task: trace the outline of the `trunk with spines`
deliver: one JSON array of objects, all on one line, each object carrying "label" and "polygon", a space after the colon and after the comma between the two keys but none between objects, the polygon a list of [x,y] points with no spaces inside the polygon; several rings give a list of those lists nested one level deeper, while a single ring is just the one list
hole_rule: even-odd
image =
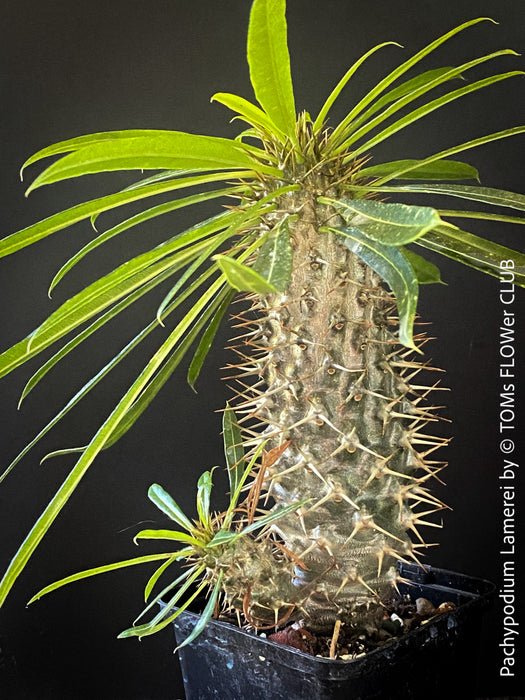
[{"label": "trunk with spines", "polygon": [[[257,321],[237,350],[245,362],[240,362],[240,387],[236,410],[243,428],[246,448],[252,449],[267,439],[265,449],[286,448],[275,462],[266,464],[261,495],[273,499],[275,509],[309,498],[309,502],[296,513],[282,517],[273,526],[273,536],[261,541],[258,566],[248,554],[239,555],[228,577],[227,598],[256,620],[272,622],[295,605],[294,616],[303,618],[310,628],[329,630],[336,619],[350,621],[360,616],[377,616],[378,603],[396,583],[395,559],[417,559],[416,548],[407,531],[416,532],[420,518],[409,506],[424,503],[431,512],[443,506],[425,490],[425,483],[437,466],[424,458],[444,441],[422,435],[421,430],[434,417],[423,405],[426,388],[411,386],[411,378],[423,367],[409,358],[413,353],[399,345],[396,335],[397,323],[395,302],[382,286],[378,276],[332,233],[320,231],[321,226],[337,224],[337,215],[329,207],[319,204],[315,193],[303,190],[288,197],[282,205],[298,217],[289,225],[294,262],[292,279],[285,293],[256,298],[254,305]],[[256,375],[259,379],[248,389],[243,376]],[[273,556],[274,575],[267,572]]]}]

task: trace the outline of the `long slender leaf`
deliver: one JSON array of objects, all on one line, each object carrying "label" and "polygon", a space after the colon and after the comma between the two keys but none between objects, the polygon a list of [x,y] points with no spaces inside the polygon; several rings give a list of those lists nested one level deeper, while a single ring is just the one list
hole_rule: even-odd
[{"label": "long slender leaf", "polygon": [[175,556],[173,552],[166,553],[147,555],[89,569],[64,578],[49,585],[42,589],[31,598],[28,605],[39,599],[43,596],[67,584],[93,576],[127,567],[165,559],[171,560],[185,556],[192,551],[191,550],[180,550]]},{"label": "long slender leaf", "polygon": [[363,177],[383,177],[391,175],[402,170],[406,172],[405,179],[451,180],[475,179],[479,179],[479,174],[477,170],[468,164],[456,161],[444,160],[433,162],[429,164],[421,165],[423,161],[413,160],[398,160],[364,168],[359,171],[359,175]]},{"label": "long slender leaf", "polygon": [[337,234],[343,243],[375,271],[381,278],[387,282],[395,296],[399,314],[399,336],[400,342],[408,347],[416,349],[413,341],[412,332],[418,297],[418,284],[416,275],[400,250],[393,246],[386,246],[370,238],[355,228],[330,228],[330,230]]},{"label": "long slender leaf", "polygon": [[[197,564],[186,569],[175,579],[169,582],[149,603],[136,618],[133,623],[134,625],[141,618],[154,606],[161,600],[165,599],[166,594],[175,588],[186,579],[190,577],[201,567]],[[146,589],[150,586],[151,579],[154,579],[154,584],[163,572],[171,562],[171,561],[162,565],[154,574],[148,582]],[[189,557],[194,553],[193,548],[190,548]],[[146,596],[146,603],[149,595]]]},{"label": "long slender leaf", "polygon": [[392,84],[412,67],[446,41],[462,31],[482,21],[494,21],[487,18],[476,18],[460,25],[454,28],[429,44],[390,73],[362,98],[346,117],[335,129],[330,139],[333,144],[337,146],[340,142],[345,140],[346,130],[349,124],[372,102]]},{"label": "long slender leaf", "polygon": [[117,235],[129,229],[159,216],[187,206],[211,200],[220,197],[230,195],[244,191],[246,187],[232,187],[201,193],[155,206],[137,214],[114,226],[101,234],[87,244],[62,265],[50,284],[49,294],[67,273],[90,252]]},{"label": "long slender leaf", "polygon": [[[188,607],[194,599],[198,597],[207,586],[207,582],[203,582],[199,586],[194,594],[189,597],[174,613],[158,622],[153,623],[153,621],[143,625],[130,628],[117,635],[119,639],[136,636],[140,638],[154,634],[172,623],[174,619],[180,615],[182,611]],[[179,594],[183,593],[189,586],[189,582],[186,588],[184,586],[179,590]],[[167,604],[166,608],[171,608],[171,604]]]},{"label": "long slender leaf", "polygon": [[194,176],[165,182],[158,182],[131,190],[120,192],[85,202],[51,216],[18,232],[11,234],[0,240],[0,257],[11,254],[49,235],[90,217],[108,210],[148,197],[188,187],[227,180],[234,178],[249,178],[254,175],[252,171],[237,172],[233,171]]},{"label": "long slender leaf", "polygon": [[223,430],[224,453],[225,457],[231,496],[235,495],[245,469],[244,458],[244,450],[241,430],[237,418],[233,409],[227,404],[223,414],[222,426]]},{"label": "long slender leaf", "polygon": [[356,228],[370,238],[388,246],[396,246],[412,242],[437,226],[442,222],[436,211],[429,207],[424,207],[395,203],[385,203],[372,200],[355,200],[349,199],[329,200],[321,197],[320,201],[330,202],[352,228]]},{"label": "long slender leaf", "polygon": [[221,322],[235,294],[233,290],[225,289],[221,296],[221,303],[213,315],[209,324],[203,334],[189,366],[187,376],[187,381],[191,388],[195,390],[195,384],[199,376],[205,360],[208,354]]},{"label": "long slender leaf", "polygon": [[[106,444],[106,448],[110,447],[127,432],[165,383],[182,359],[200,331],[210,314],[214,312],[217,302],[215,301],[210,306],[194,324],[192,328],[174,351],[163,367],[133,405]],[[157,321],[153,321],[149,324],[137,335],[92,378],[88,381],[24,448],[7,467],[0,477],[0,483],[24,456],[77,404],[103,379],[152,331],[158,327]],[[184,292],[166,311],[166,316],[190,295],[213,274],[214,270],[210,269],[191,285]],[[87,448],[86,447],[63,449],[49,453],[42,461],[51,457],[79,452],[83,452]],[[51,369],[44,365],[42,369]]]},{"label": "long slender leaf", "polygon": [[348,149],[354,143],[359,140],[367,133],[404,107],[423,95],[445,82],[458,77],[463,73],[487,61],[503,55],[516,55],[516,52],[509,49],[505,49],[481,57],[470,61],[454,68],[450,68],[448,72],[442,73],[438,75],[431,80],[423,83],[413,90],[395,100],[392,104],[374,118],[364,123],[360,128],[357,128],[357,123],[347,126],[347,137],[338,150]]},{"label": "long slender leaf", "polygon": [[[247,150],[235,140],[177,132],[152,132],[151,135],[127,139],[112,140],[101,143],[94,143],[64,156],[41,173],[27,190],[28,193],[44,185],[88,174],[120,170],[194,169],[213,170],[237,168],[242,169],[253,168],[256,163]],[[270,174],[279,175],[280,171],[258,162],[256,170]],[[260,150],[260,156],[264,158],[264,152]]]},{"label": "long slender leaf", "polygon": [[221,587],[223,573],[222,569],[219,574],[206,606],[201,615],[197,623],[188,637],[178,645],[175,651],[193,642],[199,635],[212,617],[214,612]]},{"label": "long slender leaf", "polygon": [[141,539],[159,539],[176,541],[196,546],[202,546],[202,542],[195,538],[185,533],[171,530],[150,529],[140,531],[134,538],[134,541]]},{"label": "long slender leaf", "polygon": [[[23,165],[20,173],[22,178],[23,172],[28,166],[48,157],[55,155],[72,152],[95,144],[124,139],[128,139],[152,135],[150,130],[121,130],[119,131],[101,132],[84,135],[61,141],[46,147],[38,151],[27,159]],[[169,131],[156,133],[170,133]]]},{"label": "long slender leaf", "polygon": [[497,214],[487,212],[471,211],[447,210],[438,209],[438,212],[441,217],[462,218],[470,218],[509,223],[525,225],[525,217],[516,217]]},{"label": "long slender leaf", "polygon": [[248,36],[247,53],[251,80],[257,100],[268,116],[278,129],[295,142],[295,123],[296,117],[294,96],[290,68],[290,60],[287,45],[287,31],[285,13],[286,0],[254,0],[251,10]]},{"label": "long slender leaf", "polygon": [[520,286],[525,286],[525,255],[521,253],[471,234],[452,226],[441,226],[427,234],[416,242],[419,245],[434,251],[477,270],[499,278],[503,277],[500,265],[502,261],[513,260],[514,283]]},{"label": "long slender leaf", "polygon": [[406,81],[395,88],[389,91],[379,99],[374,102],[368,110],[352,121],[352,128],[355,129],[359,125],[364,122],[372,115],[387,105],[411,93],[413,93],[422,87],[431,83],[437,79],[448,74],[446,81],[462,77],[461,74],[450,76],[450,72],[454,67],[447,67],[429,70]]},{"label": "long slender leaf", "polygon": [[[444,106],[457,99],[503,80],[523,75],[522,71],[511,71],[505,73],[494,75],[448,93],[443,96],[433,100],[414,110],[387,127],[353,151],[345,160],[353,159],[364,152],[367,152],[381,142],[439,108]],[[349,146],[349,142],[345,141],[344,149]]]},{"label": "long slender leaf", "polygon": [[395,192],[435,194],[456,197],[481,202],[492,205],[513,208],[524,211],[525,209],[525,195],[518,193],[491,188],[464,185],[440,184],[424,183],[426,184],[409,184],[404,186],[372,188],[376,192]]},{"label": "long slender leaf", "polygon": [[[144,594],[144,598],[145,602],[147,602],[151,593],[157,582],[166,570],[177,560],[176,555],[166,561],[159,567],[156,570],[149,579],[145,587]],[[186,570],[183,575],[183,576],[189,572]],[[191,552],[187,549],[189,555]]]},{"label": "long slender leaf", "polygon": [[313,131],[315,132],[322,128],[325,122],[328,113],[337,98],[348,82],[362,64],[373,54],[380,49],[390,45],[402,48],[397,42],[384,42],[374,47],[362,56],[352,65],[332,91],[321,109],[313,125]]},{"label": "long slender leaf", "polygon": [[[456,154],[500,139],[510,137],[525,132],[525,126],[519,126],[495,132],[494,132],[446,149],[430,156],[419,162],[418,167],[422,167]],[[379,179],[374,185],[374,189],[393,179],[398,179],[414,168],[412,165],[402,167],[397,171]]]}]

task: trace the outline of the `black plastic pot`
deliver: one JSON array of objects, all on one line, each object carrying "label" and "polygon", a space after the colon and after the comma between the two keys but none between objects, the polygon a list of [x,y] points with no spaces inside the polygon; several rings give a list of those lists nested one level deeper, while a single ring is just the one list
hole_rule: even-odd
[{"label": "black plastic pot", "polygon": [[[436,605],[449,600],[458,606],[455,610],[438,616],[416,629],[358,658],[348,661],[314,657],[243,631],[227,623],[212,620],[196,640],[179,651],[179,655],[187,700],[355,700],[434,699],[469,698],[473,688],[482,611],[489,603],[495,588],[490,582],[439,569],[401,565],[401,574],[412,582],[400,590],[413,598],[425,597]],[[198,614],[184,612],[175,621],[175,634],[178,645],[186,638],[198,620]]]}]

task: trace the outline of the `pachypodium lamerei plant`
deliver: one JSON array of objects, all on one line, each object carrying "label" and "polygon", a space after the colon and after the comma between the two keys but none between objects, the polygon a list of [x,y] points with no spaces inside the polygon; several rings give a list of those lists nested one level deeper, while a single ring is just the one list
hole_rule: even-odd
[{"label": "pachypodium lamerei plant", "polygon": [[[330,631],[335,622],[372,621],[397,582],[396,561],[419,561],[426,546],[420,531],[444,505],[428,488],[443,466],[433,453],[448,442],[428,429],[438,420],[433,391],[439,388],[434,369],[422,357],[425,335],[414,331],[419,284],[440,282],[439,269],[419,253],[430,250],[498,278],[501,260],[513,260],[514,283],[525,285],[524,255],[465,231],[456,224],[462,218],[524,223],[519,217],[484,211],[447,210],[403,202],[411,194],[445,196],[501,207],[525,210],[525,196],[460,181],[480,179],[474,167],[450,158],[475,147],[524,132],[523,125],[475,138],[420,159],[374,162],[374,147],[437,109],[488,86],[522,74],[514,69],[470,82],[455,82],[486,62],[516,53],[506,48],[458,65],[409,74],[421,61],[448,40],[488,19],[477,18],[451,30],[399,65],[356,102],[342,122],[332,127],[328,116],[335,101],[366,59],[392,42],[373,47],[345,73],[316,117],[296,112],[286,37],[285,0],[254,0],[248,32],[248,62],[257,105],[229,92],[213,96],[249,126],[233,140],[169,131],[135,130],[91,134],[59,143],[35,153],[24,168],[50,156],[61,156],[38,176],[28,190],[85,174],[128,169],[160,171],[124,190],[89,201],[43,220],[0,241],[0,254],[4,256],[74,223],[155,195],[218,183],[218,187],[152,206],[100,234],[62,266],[52,282],[51,289],[91,250],[132,227],[186,206],[226,197],[230,204],[219,213],[121,265],[67,301],[24,340],[0,355],[0,373],[7,373],[52,344],[74,334],[28,381],[22,399],[75,347],[143,295],[172,278],[172,287],[143,330],[94,376],[21,453],[5,473],[79,401],[152,331],[161,329],[164,340],[87,446],[78,449],[78,461],[16,554],[1,584],[1,601],[98,453],[111,445],[131,427],[189,352],[188,381],[194,386],[219,325],[238,291],[248,303],[233,316],[240,332],[233,342],[235,391],[223,418],[231,501],[227,512],[210,515],[211,472],[205,472],[198,484],[198,519],[192,522],[158,484],[151,487],[150,498],[183,530],[142,531],[137,537],[176,541],[184,548],[88,570],[52,585],[34,597],[79,578],[147,561],[164,561],[146,586],[146,597],[171,564],[185,557],[192,565],[159,594],[176,589],[171,603],[186,606],[189,585],[213,589],[202,622],[210,617],[219,599],[239,611],[249,623],[261,628],[300,618],[310,629]],[[168,607],[148,623],[131,627],[124,635],[146,635],[166,625],[175,614]],[[177,317],[175,311],[188,299],[194,299],[190,310]]]}]

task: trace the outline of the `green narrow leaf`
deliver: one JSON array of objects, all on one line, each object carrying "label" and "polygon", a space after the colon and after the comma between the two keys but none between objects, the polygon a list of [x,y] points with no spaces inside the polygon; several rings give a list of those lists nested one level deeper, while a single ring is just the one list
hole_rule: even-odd
[{"label": "green narrow leaf", "polygon": [[199,376],[205,360],[208,354],[221,322],[235,295],[235,290],[225,289],[222,298],[221,304],[214,313],[209,324],[203,334],[189,366],[187,376],[187,380],[191,388],[195,390],[195,384]]},{"label": "green narrow leaf", "polygon": [[235,194],[245,189],[244,187],[231,187],[197,194],[155,206],[137,214],[114,226],[93,239],[64,263],[53,279],[48,290],[49,295],[61,280],[80,260],[99,246],[116,236],[135,226],[162,215],[190,205],[200,203],[223,196]]},{"label": "green narrow leaf", "polygon": [[[165,571],[180,557],[172,556],[159,567],[157,569],[150,578],[147,583],[144,592],[144,598],[145,602],[147,602],[157,582]],[[191,548],[187,548],[186,552],[191,555]],[[188,574],[187,570],[185,573]]]},{"label": "green narrow leaf", "polygon": [[39,599],[43,596],[65,585],[85,578],[131,566],[147,563],[164,559],[173,560],[175,557],[180,558],[187,555],[193,550],[182,550],[175,555],[171,552],[167,553],[147,555],[89,569],[72,575],[55,582],[42,589],[31,598],[28,605]]},{"label": "green narrow leaf", "polygon": [[[154,606],[165,598],[166,594],[181,584],[184,580],[194,576],[198,577],[203,568],[196,565],[189,568],[185,568],[182,574],[168,584],[157,594],[153,600],[152,599],[133,622],[134,625]],[[153,576],[158,579],[160,575],[158,569]],[[159,619],[163,616],[161,611]],[[166,567],[167,562],[162,566]],[[190,553],[194,553],[192,549]],[[181,595],[179,591],[177,595]]]},{"label": "green narrow leaf", "polygon": [[[256,162],[249,154],[246,148],[234,140],[190,134],[183,132],[153,132],[148,136],[94,143],[64,156],[41,173],[27,190],[26,194],[44,185],[88,174],[121,170],[193,169],[212,170],[237,168],[243,169],[256,167],[258,171],[279,175],[280,171]],[[260,155],[264,158],[264,151],[259,151]]]},{"label": "green narrow leaf", "polygon": [[[422,167],[456,154],[484,144],[493,142],[500,139],[510,137],[525,132],[525,126],[519,126],[492,133],[446,149],[426,158],[418,163],[420,164],[416,167]],[[392,179],[399,179],[404,175],[411,170],[413,166],[406,166],[393,173],[380,179],[375,183],[373,191],[393,191],[387,188],[386,190],[378,189],[383,183]]]},{"label": "green narrow leaf", "polygon": [[217,580],[215,584],[206,606],[201,615],[197,623],[190,634],[182,643],[178,645],[175,651],[191,643],[202,631],[212,617],[216,605],[220,590],[223,575],[223,571],[221,570],[218,575]]},{"label": "green narrow leaf", "polygon": [[[360,146],[355,149],[351,153],[344,161],[352,160],[359,155],[370,150],[378,144],[389,138],[396,133],[436,110],[468,94],[472,93],[506,79],[523,75],[522,71],[511,71],[505,73],[494,75],[448,93],[443,96],[433,100],[414,110],[387,127]],[[347,148],[350,143],[346,140],[341,148]]]},{"label": "green narrow leaf", "polygon": [[365,177],[386,177],[400,171],[405,171],[405,179],[453,180],[474,179],[479,179],[479,174],[477,170],[468,164],[457,161],[443,160],[421,165],[424,161],[412,160],[398,160],[361,169],[359,175]]},{"label": "green narrow leaf", "polygon": [[[20,170],[21,179],[23,179],[23,172],[28,166],[45,158],[55,155],[72,152],[91,145],[122,139],[128,139],[146,136],[152,133],[147,130],[122,130],[118,131],[101,132],[79,136],[50,145],[40,150],[27,159]],[[168,131],[163,133],[169,133]]]},{"label": "green narrow leaf", "polygon": [[401,252],[408,262],[416,275],[419,284],[426,284],[443,283],[441,277],[439,268],[435,265],[410,249],[400,248]]},{"label": "green narrow leaf", "polygon": [[[509,49],[505,49],[475,59],[454,68],[450,68],[448,72],[440,74],[432,80],[422,84],[416,89],[398,99],[374,118],[366,121],[364,115],[347,127],[347,137],[341,145],[338,150],[347,150],[352,144],[361,139],[364,135],[410,103],[434,89],[443,83],[458,77],[463,73],[485,62],[504,55],[516,55],[516,52]],[[360,128],[356,128],[363,120],[365,122]],[[366,113],[377,111],[373,109]],[[455,94],[450,91],[450,95]],[[462,89],[468,91],[466,88]]]},{"label": "green narrow leaf", "polygon": [[255,292],[261,294],[277,292],[277,289],[259,274],[250,267],[243,264],[234,258],[224,255],[216,255],[213,258],[217,263],[231,287],[239,291]]},{"label": "green narrow leaf", "polygon": [[257,258],[252,269],[262,277],[277,290],[281,292],[285,291],[290,281],[293,267],[293,256],[290,241],[289,227],[287,218],[285,218],[268,234],[265,241],[259,250]]},{"label": "green narrow leaf", "polygon": [[194,526],[191,521],[187,518],[183,512],[171,496],[158,484],[153,484],[148,491],[148,498],[165,514],[189,532],[194,531]]},{"label": "green narrow leaf", "polygon": [[197,510],[200,522],[203,526],[207,526],[210,521],[210,503],[211,491],[213,486],[212,475],[215,468],[210,471],[205,471],[199,478],[197,486]]},{"label": "green narrow leaf", "polygon": [[501,269],[501,261],[512,260],[514,265],[512,269],[514,276],[513,282],[520,286],[525,286],[525,254],[486,240],[468,232],[463,231],[451,225],[441,226],[427,234],[416,242],[419,245],[434,251],[477,270],[501,278],[508,268]]},{"label": "green narrow leaf", "polygon": [[322,128],[325,122],[327,115],[333,104],[351,78],[357,70],[366,60],[368,58],[380,49],[390,45],[402,48],[401,45],[396,42],[385,42],[374,47],[357,60],[344,75],[329,96],[321,109],[313,125],[313,131],[315,132]]},{"label": "green narrow leaf", "polygon": [[350,199],[330,200],[325,198],[319,198],[323,202],[332,204],[345,220],[350,227],[356,228],[368,237],[387,246],[396,246],[411,242],[415,240],[437,226],[442,222],[436,211],[429,207],[414,206],[396,203],[385,203],[372,200],[358,199],[360,200]]},{"label": "green narrow leaf", "polygon": [[[199,596],[204,589],[208,586],[207,582],[202,582],[195,592],[173,613],[169,617],[165,617],[159,621],[156,620],[161,615],[165,615],[164,610],[149,623],[143,625],[130,628],[117,635],[119,639],[133,637],[141,637],[154,634],[167,626],[190,605],[193,600]],[[178,592],[177,597],[179,599],[196,577],[195,575],[192,580],[188,581]],[[165,608],[171,607],[174,603],[170,601]],[[198,572],[199,576],[202,572],[202,568]]]},{"label": "green narrow leaf", "polygon": [[412,335],[418,295],[418,284],[416,276],[410,265],[404,257],[400,250],[393,246],[387,246],[371,239],[356,228],[330,228],[352,252],[356,254],[380,276],[390,287],[395,296],[399,315],[399,339],[402,344],[417,350],[414,344]]},{"label": "green narrow leaf", "polygon": [[513,208],[524,211],[525,209],[525,195],[521,194],[492,188],[463,185],[441,184],[411,184],[400,187],[395,187],[381,188],[374,191],[393,192],[407,192],[436,194],[450,196],[481,202],[492,205]]},{"label": "green narrow leaf", "polygon": [[171,530],[149,529],[140,531],[134,538],[134,541],[141,539],[159,539],[176,541],[196,546],[202,546],[202,542],[199,540],[185,533]]},{"label": "green narrow leaf", "polygon": [[290,61],[287,44],[287,31],[285,14],[286,4],[285,0],[254,0],[251,10],[248,36],[247,53],[251,80],[257,100],[276,127],[294,142],[296,141],[295,130],[296,113],[290,67]]},{"label": "green narrow leaf", "polygon": [[243,536],[249,534],[278,520],[286,515],[293,513],[311,500],[312,499],[304,499],[304,500],[297,502],[273,512],[263,517],[257,519],[250,525],[239,532],[239,536]]},{"label": "green narrow leaf", "polygon": [[238,172],[234,171],[195,176],[151,184],[131,190],[120,192],[83,203],[53,215],[22,230],[9,235],[0,240],[0,258],[9,255],[51,234],[68,227],[92,216],[144,198],[188,187],[237,178],[241,179],[253,176],[253,171]]},{"label": "green narrow leaf", "polygon": [[[0,607],[33,553],[85,474],[89,467],[111,437],[130,408],[169,355],[173,348],[202,310],[217,293],[224,283],[222,275],[202,296],[183,318],[157,351],[150,359],[136,380],[125,393],[111,413],[101,426],[75,465],[24,540],[8,567],[0,583]],[[248,248],[244,255],[250,255],[252,251]]]},{"label": "green narrow leaf", "polygon": [[236,415],[232,408],[227,404],[223,414],[223,419],[222,423],[223,433],[224,452],[229,482],[231,498],[236,492],[245,470],[244,461],[244,449],[241,431]]},{"label": "green narrow leaf", "polygon": [[509,223],[525,225],[525,217],[516,217],[491,213],[485,212],[473,211],[443,210],[439,209],[438,212],[441,217],[462,218],[470,218]]},{"label": "green narrow leaf", "polygon": [[242,119],[254,127],[270,135],[278,137],[282,143],[286,140],[285,134],[279,130],[264,111],[247,100],[239,96],[227,93],[216,93],[211,99],[211,101],[216,101],[224,105],[233,111],[237,112]]},{"label": "green narrow leaf", "polygon": [[372,102],[392,84],[412,67],[446,41],[462,31],[482,21],[494,21],[489,18],[476,18],[460,25],[456,27],[432,42],[414,55],[391,72],[363,97],[345,118],[336,128],[331,137],[331,142],[337,145],[345,139],[347,126]]}]

